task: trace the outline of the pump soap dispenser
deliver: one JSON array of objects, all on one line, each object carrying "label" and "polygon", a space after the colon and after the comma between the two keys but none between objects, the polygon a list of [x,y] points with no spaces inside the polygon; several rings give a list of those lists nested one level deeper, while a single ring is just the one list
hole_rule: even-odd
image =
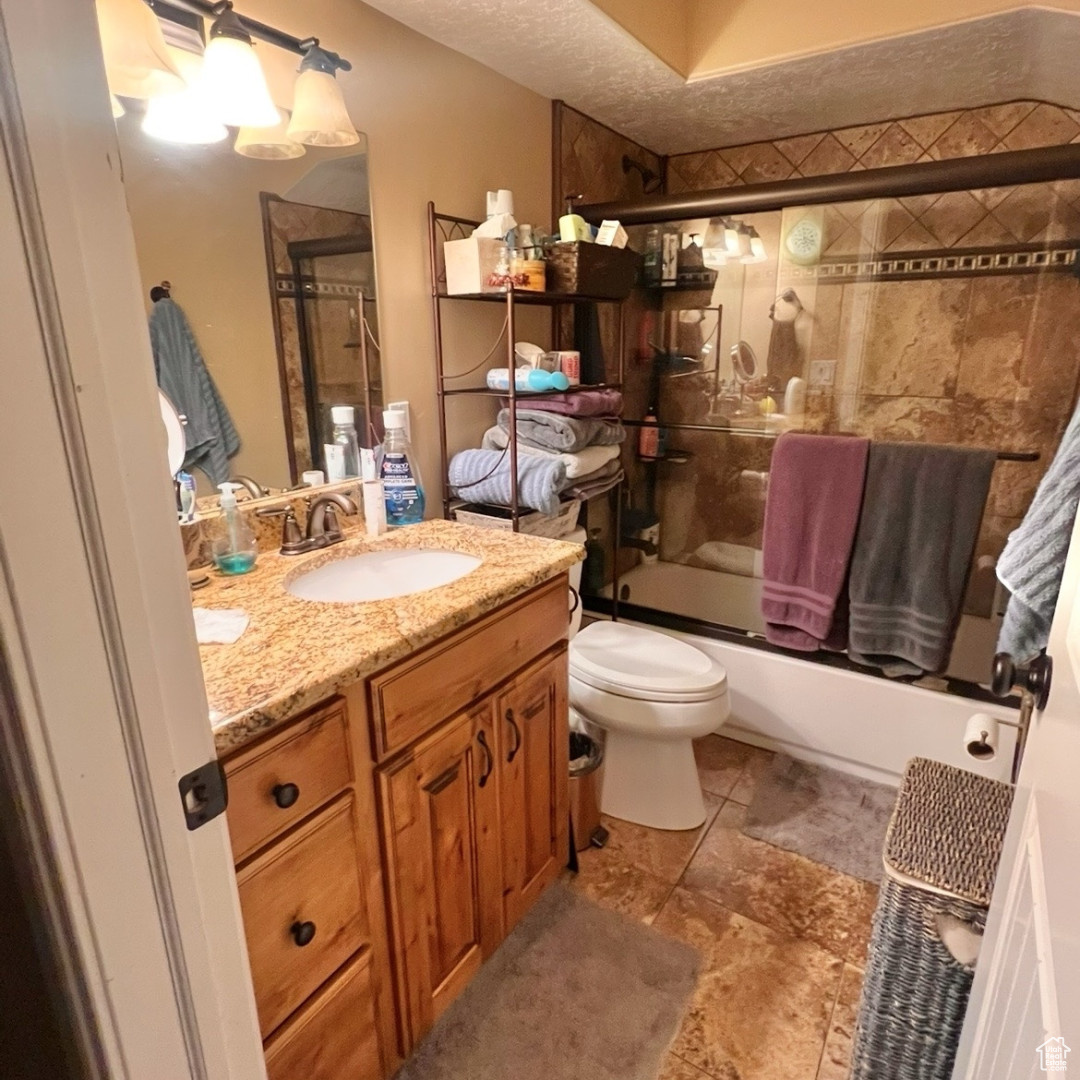
[{"label": "pump soap dispenser", "polygon": [[223,573],[233,575],[246,573],[253,568],[257,555],[257,541],[254,533],[239,511],[235,491],[243,485],[227,482],[219,485],[221,515],[214,524],[211,548],[213,559],[218,569]]}]

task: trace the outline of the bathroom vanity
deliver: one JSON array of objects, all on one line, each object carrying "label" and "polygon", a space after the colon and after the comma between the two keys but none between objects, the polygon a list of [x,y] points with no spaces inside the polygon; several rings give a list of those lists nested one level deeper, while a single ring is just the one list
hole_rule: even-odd
[{"label": "bathroom vanity", "polygon": [[[270,1080],[378,1080],[391,1074],[565,864],[567,855],[567,569],[581,557],[576,545],[437,522],[426,522],[375,541],[355,540],[297,560],[264,554],[252,575],[216,581],[194,601],[206,607],[242,607],[252,615],[251,626],[234,645],[201,647],[216,740],[228,781],[228,820],[260,1026]],[[314,603],[291,596],[288,584],[318,565],[368,550],[412,547],[462,552],[482,559],[477,569],[448,585],[407,596],[361,604]]]}]

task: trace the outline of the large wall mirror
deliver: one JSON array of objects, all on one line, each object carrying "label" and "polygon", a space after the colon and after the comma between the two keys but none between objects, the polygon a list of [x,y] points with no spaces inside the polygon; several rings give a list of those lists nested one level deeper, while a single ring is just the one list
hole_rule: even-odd
[{"label": "large wall mirror", "polygon": [[[234,135],[210,145],[185,145],[156,140],[141,129],[142,116],[134,109],[117,120],[126,191],[155,354],[162,334],[182,358],[194,342],[211,376],[222,408],[218,452],[195,459],[190,445],[187,460],[201,494],[212,493],[215,484],[242,474],[270,493],[296,485],[306,470],[324,468],[322,446],[329,440],[331,405],[353,405],[359,445],[371,446],[381,439],[382,387],[366,141],[340,150],[311,147],[295,158],[265,159],[245,156],[234,149]],[[183,384],[183,371],[172,373],[172,385]],[[154,316],[157,303],[171,306]]]}]

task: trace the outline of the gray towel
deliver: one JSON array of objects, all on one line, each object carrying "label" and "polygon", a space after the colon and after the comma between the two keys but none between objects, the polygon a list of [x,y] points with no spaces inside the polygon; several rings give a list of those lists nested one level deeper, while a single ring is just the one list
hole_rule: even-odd
[{"label": "gray towel", "polygon": [[158,385],[186,420],[184,432],[186,440],[185,469],[200,468],[215,485],[228,481],[230,473],[229,460],[240,449],[240,440],[227,409],[212,379],[183,310],[172,299],[162,298],[154,303],[149,320],[149,330]]},{"label": "gray towel", "polygon": [[[620,421],[585,417],[572,417],[544,411],[518,408],[517,413],[518,440],[537,447],[565,453],[577,452],[591,445],[614,445],[622,443],[625,438],[625,431]],[[501,409],[497,417],[498,426],[505,431],[509,431],[509,409]]]},{"label": "gray towel", "polygon": [[1079,408],[1073,415],[1051,464],[1041,481],[1031,504],[1020,526],[1011,533],[997,565],[997,577],[1012,594],[999,635],[997,650],[1010,653],[1017,662],[1029,660],[1043,650],[1048,642],[1051,622],[1056,605],[1074,520],[1080,500],[1080,412]]},{"label": "gray towel", "polygon": [[902,659],[920,671],[940,672],[948,661],[995,459],[994,452],[914,443],[874,443],[870,447],[863,501],[850,572],[850,619],[849,654],[857,661],[879,667]]},{"label": "gray towel", "polygon": [[[461,451],[451,460],[449,468],[449,482],[453,494],[472,502],[506,506],[511,503],[511,488],[510,457],[507,451],[474,450]],[[538,510],[550,516],[556,515],[559,510],[559,494],[567,485],[565,464],[560,460],[541,457],[521,456],[518,460],[518,505]]]}]

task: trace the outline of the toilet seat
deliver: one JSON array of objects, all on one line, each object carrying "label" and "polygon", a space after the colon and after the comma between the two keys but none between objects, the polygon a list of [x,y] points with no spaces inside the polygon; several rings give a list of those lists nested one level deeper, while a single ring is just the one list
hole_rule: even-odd
[{"label": "toilet seat", "polygon": [[592,687],[621,697],[656,702],[688,703],[710,701],[726,695],[727,677],[724,667],[693,646],[652,630],[616,622],[597,622],[583,629],[572,639],[570,647],[570,670],[573,677]]}]

